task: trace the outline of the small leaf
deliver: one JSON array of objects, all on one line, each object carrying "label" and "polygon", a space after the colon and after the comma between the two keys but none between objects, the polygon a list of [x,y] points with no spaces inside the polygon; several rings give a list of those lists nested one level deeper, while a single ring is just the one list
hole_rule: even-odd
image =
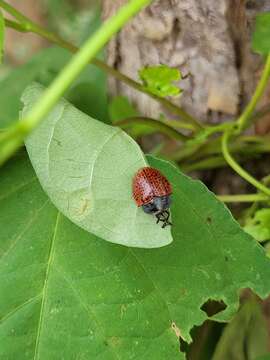
[{"label": "small leaf", "polygon": [[179,70],[175,68],[171,68],[165,65],[159,65],[157,66],[152,66],[143,68],[139,71],[139,75],[144,85],[145,89],[151,93],[160,97],[175,96],[179,95],[182,90],[176,86],[172,84],[172,82],[181,80],[181,74]]},{"label": "small leaf", "polygon": [[268,240],[270,240],[270,208],[264,208],[256,211],[253,217],[251,217],[247,218],[245,226],[244,225],[244,230],[252,236],[258,241],[261,242]]},{"label": "small leaf", "polygon": [[[137,170],[142,167],[147,166],[147,162],[138,145],[125,133],[121,129],[106,125],[80,112],[65,100],[61,100],[50,114],[28,138],[26,144],[29,155],[38,176],[43,187],[59,210],[75,223],[90,232],[108,241],[124,245],[148,248],[164,246],[170,243],[172,239],[169,227],[164,229],[156,225],[155,218],[144,213],[142,209],[137,207],[132,197],[132,180]],[[43,89],[39,84],[34,84],[26,89],[22,98],[24,104],[23,117],[43,93]]]},{"label": "small leaf", "polygon": [[167,162],[149,158],[150,165],[160,169],[170,180],[175,190],[173,208],[175,219],[173,229],[175,241],[168,246],[155,250],[130,248],[106,242],[83,230],[64,217],[50,202],[42,190],[31,166],[26,158],[18,155],[1,169],[0,184],[0,347],[0,359],[38,360],[57,359],[88,359],[125,360],[130,359],[151,360],[183,360],[185,355],[179,352],[179,335],[190,342],[189,330],[205,321],[208,317],[201,307],[209,299],[222,299],[227,306],[226,310],[216,315],[219,320],[228,320],[237,309],[239,289],[250,287],[263,298],[270,293],[270,261],[266,258],[262,247],[239,227],[223,204],[200,183],[185,176]]},{"label": "small leaf", "polygon": [[256,20],[255,30],[252,37],[252,46],[253,50],[261,54],[266,55],[270,53],[270,12],[268,12],[257,15]]},{"label": "small leaf", "polygon": [[4,41],[5,24],[3,16],[1,10],[0,11],[0,63],[1,65],[3,55]]}]

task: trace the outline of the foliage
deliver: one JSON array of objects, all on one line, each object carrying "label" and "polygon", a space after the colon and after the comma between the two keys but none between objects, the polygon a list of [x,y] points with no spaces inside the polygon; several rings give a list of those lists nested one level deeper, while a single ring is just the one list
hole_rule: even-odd
[{"label": "foliage", "polygon": [[[0,185],[0,294],[0,359],[94,358],[109,359],[185,359],[185,354],[179,350],[179,340],[188,347],[194,327],[202,324],[205,320],[228,321],[233,318],[218,341],[213,359],[227,359],[235,355],[241,359],[243,347],[251,360],[267,359],[266,334],[262,312],[257,302],[247,301],[233,317],[239,306],[239,291],[248,287],[264,299],[270,292],[269,239],[269,208],[262,208],[269,203],[270,190],[267,183],[256,179],[238,164],[243,160],[269,152],[269,137],[247,136],[242,133],[258,119],[253,113],[270,77],[269,14],[259,15],[253,37],[253,49],[267,56],[261,78],[251,100],[238,118],[218,125],[203,124],[166,98],[182,93],[174,83],[181,80],[180,72],[165,65],[151,66],[140,70],[141,84],[116,71],[95,56],[116,31],[150,0],[132,0],[109,21],[101,26],[73,58],[66,52],[77,52],[77,47],[33,22],[4,1],[0,0],[0,8],[10,15],[9,19],[0,17],[0,52],[3,41],[4,25],[22,32],[33,32],[58,46],[42,51],[21,67],[12,71],[0,84],[0,163],[13,156],[1,170]],[[252,194],[220,196],[223,201],[251,202],[256,211],[242,229],[224,204],[200,182],[187,177],[178,169],[207,169],[210,163],[211,167],[230,166],[259,191]],[[152,216],[137,208],[132,198],[131,183],[137,169],[148,164],[158,169],[169,179],[173,187],[172,228],[161,229]],[[125,97],[113,98],[108,106],[105,72],[159,102],[168,111],[157,119],[150,119],[137,112]],[[158,146],[161,156],[175,161],[174,166],[170,162],[144,155],[133,139],[121,130],[128,124],[131,136],[140,143],[142,136],[154,131],[164,133]],[[209,299],[224,303],[226,309],[210,314],[206,310]],[[29,157],[22,148],[15,153],[24,138]],[[88,31],[97,27],[100,20],[95,18]],[[89,59],[94,63],[85,68]],[[22,105],[21,119],[17,122]],[[65,90],[65,99],[60,98]]]},{"label": "foliage", "polygon": [[4,34],[5,28],[4,24],[4,20],[1,10],[0,13],[0,63],[1,65],[3,53],[4,39]]},{"label": "foliage", "polygon": [[129,129],[129,134],[136,139],[137,138],[142,135],[151,134],[154,130],[152,126],[144,125],[139,123],[138,118],[142,116],[133,105],[129,101],[126,97],[122,96],[117,96],[112,98],[109,104],[109,112],[110,118],[112,123],[116,125],[120,125],[119,122],[124,121],[128,119],[134,119],[133,125],[131,129]]},{"label": "foliage", "polygon": [[[61,101],[35,131],[27,139],[26,144],[29,155],[41,183],[58,209],[74,222],[85,229],[109,241],[130,246],[145,247],[149,248],[167,245],[172,241],[169,228],[162,229],[156,225],[155,220],[138,209],[131,197],[132,178],[138,169],[147,165],[147,161],[137,144],[120,129],[105,125],[87,116],[71,106],[66,101]],[[25,105],[23,113],[23,119],[43,94],[39,85],[33,85],[26,89],[22,99]]]},{"label": "foliage", "polygon": [[256,239],[257,241],[262,242],[268,240],[270,240],[270,208],[263,208],[258,210],[257,210],[253,216],[246,219],[246,223],[244,229],[244,230]]},{"label": "foliage", "polygon": [[[97,357],[125,359],[136,357],[143,359],[181,359],[178,348],[178,339],[175,332],[178,327],[183,338],[190,342],[189,332],[193,325],[202,323],[208,316],[200,308],[208,298],[223,300],[228,307],[215,317],[227,321],[238,306],[238,289],[249,286],[262,297],[269,291],[270,273],[269,261],[254,240],[243,232],[227,210],[202,183],[192,181],[166,162],[151,158],[148,163],[164,172],[175,188],[174,214],[181,214],[173,228],[174,242],[166,247],[152,250],[124,247],[106,242],[74,225],[54,207],[41,189],[34,172],[25,156],[20,155],[4,168],[0,180],[1,220],[1,293],[6,294],[0,298],[1,321],[0,334],[0,357],[27,359],[35,357],[42,359],[65,357],[64,359]],[[12,223],[7,220],[13,218]]]},{"label": "foliage", "polygon": [[268,13],[263,13],[258,15],[256,18],[256,25],[255,30],[253,33],[252,44],[253,50],[257,52],[264,55],[268,55],[270,51],[270,12],[266,12]]},{"label": "foliage", "polygon": [[222,335],[214,354],[211,360],[220,360],[235,359],[240,360],[253,359],[255,360],[259,357],[265,355],[268,351],[268,338],[267,325],[263,317],[260,306],[255,299],[249,299],[242,307],[231,322],[226,328]]},{"label": "foliage", "polygon": [[121,120],[123,120],[127,118],[140,116],[139,112],[132,106],[126,97],[122,96],[118,96],[113,98],[109,105],[109,112],[112,123],[116,123]]},{"label": "foliage", "polygon": [[175,68],[171,68],[165,65],[159,65],[157,66],[150,66],[144,68],[139,71],[139,75],[144,84],[145,89],[151,93],[160,97],[172,96],[176,96],[180,94],[181,89],[173,84],[173,82],[181,80],[181,74],[179,70]]},{"label": "foliage", "polygon": [[[6,127],[18,119],[22,104],[20,100],[23,90],[34,81],[41,83],[47,87],[56,75],[60,72],[63,67],[69,60],[71,56],[67,51],[56,47],[44,49],[32,58],[29,62],[18,68],[12,71],[0,82],[1,90],[0,102],[1,116],[1,127]],[[107,106],[106,77],[103,72],[93,66],[89,66],[76,80],[66,94],[66,98],[78,108],[89,115],[98,118],[104,122],[108,122]]]}]

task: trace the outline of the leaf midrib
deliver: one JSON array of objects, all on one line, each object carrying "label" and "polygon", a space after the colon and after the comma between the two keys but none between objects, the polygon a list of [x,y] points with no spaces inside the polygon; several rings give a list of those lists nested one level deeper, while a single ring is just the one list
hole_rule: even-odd
[{"label": "leaf midrib", "polygon": [[54,246],[60,219],[60,212],[58,211],[56,218],[56,220],[50,247],[48,258],[47,265],[44,282],[43,285],[42,293],[42,297],[40,311],[40,315],[38,325],[36,341],[35,345],[34,360],[37,360],[39,356],[40,334],[41,334],[44,318],[44,314],[46,303],[47,298],[48,282],[50,271],[51,266],[54,254]]}]

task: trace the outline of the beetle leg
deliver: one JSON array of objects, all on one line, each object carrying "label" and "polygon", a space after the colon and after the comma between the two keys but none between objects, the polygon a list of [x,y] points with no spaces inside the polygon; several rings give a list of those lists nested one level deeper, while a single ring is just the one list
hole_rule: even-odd
[{"label": "beetle leg", "polygon": [[164,228],[169,225],[171,225],[173,224],[169,221],[170,213],[168,210],[163,210],[165,211],[160,212],[155,215],[157,220],[156,223],[162,222],[163,224],[162,223],[162,228]]},{"label": "beetle leg", "polygon": [[173,224],[169,221],[170,213],[168,210],[166,210],[162,213],[164,213],[164,217],[163,222],[164,222],[162,226],[162,228],[164,228],[168,225],[172,225]]}]

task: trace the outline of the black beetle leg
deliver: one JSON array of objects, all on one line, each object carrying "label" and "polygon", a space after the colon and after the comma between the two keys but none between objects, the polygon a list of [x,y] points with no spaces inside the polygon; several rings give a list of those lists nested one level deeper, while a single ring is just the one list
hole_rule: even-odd
[{"label": "black beetle leg", "polygon": [[162,227],[164,228],[168,225],[172,225],[173,224],[169,221],[170,213],[169,211],[165,210],[164,213],[166,214],[166,218],[164,219],[164,223]]},{"label": "black beetle leg", "polygon": [[169,225],[171,225],[173,224],[169,221],[170,213],[168,210],[163,210],[165,211],[160,212],[155,215],[157,220],[156,223],[163,222],[162,227],[163,228],[164,228]]},{"label": "black beetle leg", "polygon": [[156,223],[158,224],[161,220],[160,215],[162,214],[158,213],[155,215],[157,220]]}]

